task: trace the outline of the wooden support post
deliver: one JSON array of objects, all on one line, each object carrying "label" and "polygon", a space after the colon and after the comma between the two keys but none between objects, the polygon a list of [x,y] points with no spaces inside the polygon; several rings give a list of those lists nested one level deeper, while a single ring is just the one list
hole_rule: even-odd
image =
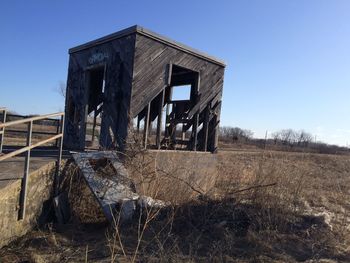
[{"label": "wooden support post", "polygon": [[137,134],[139,134],[140,128],[140,124],[141,120],[139,114],[137,117]]},{"label": "wooden support post", "polygon": [[197,149],[197,136],[198,134],[197,135],[198,124],[199,118],[199,114],[197,111],[194,116],[193,131],[193,144],[192,148],[195,152]]},{"label": "wooden support post", "polygon": [[186,133],[185,129],[185,125],[183,122],[182,127],[182,139],[181,137],[182,141],[182,148],[186,148],[186,145],[184,145],[185,137]]},{"label": "wooden support post", "polygon": [[208,147],[207,148],[208,142],[208,135],[209,123],[210,105],[208,104],[205,110],[205,118],[203,127],[204,129],[204,140],[203,144],[204,142],[203,148],[205,152],[207,151]]},{"label": "wooden support post", "polygon": [[165,89],[163,89],[162,92],[159,103],[158,115],[157,130],[156,144],[158,149],[162,148],[161,147],[161,133],[162,119],[163,107],[164,103]]},{"label": "wooden support post", "polygon": [[169,117],[170,105],[168,102],[166,106],[166,110],[165,125],[165,137],[167,138],[169,135]]},{"label": "wooden support post", "polygon": [[150,103],[148,103],[147,107],[147,111],[144,122],[144,132],[143,137],[144,147],[146,150],[147,146],[147,143],[149,131],[149,127],[150,111]]},{"label": "wooden support post", "polygon": [[95,134],[96,125],[97,113],[97,108],[94,112],[93,126],[92,129],[92,141],[91,139],[92,143],[92,147],[93,145]]},{"label": "wooden support post", "polygon": [[171,142],[174,146],[174,149],[176,149],[176,136],[177,126],[176,121],[175,123],[170,125],[171,137]]},{"label": "wooden support post", "polygon": [[[25,159],[24,176],[22,179],[21,189],[20,198],[20,202],[19,215],[18,219],[20,220],[24,219],[26,210],[27,189],[30,169],[30,160],[31,148],[26,151]],[[28,126],[26,144],[27,147],[31,146],[32,134],[33,121],[29,121]]]},{"label": "wooden support post", "polygon": [[211,119],[209,124],[209,128],[210,132],[208,137],[210,138],[210,146],[209,150],[214,153],[215,152],[217,151],[218,143],[218,132],[220,120],[219,122],[217,115],[214,113],[213,117],[209,118]]},{"label": "wooden support post", "polygon": [[87,124],[88,118],[88,109],[89,105],[87,103],[85,107],[84,108],[83,106],[84,110],[83,112],[79,111],[78,114],[81,115],[83,114],[84,117],[77,123],[79,125],[76,127],[83,127],[85,128],[81,128],[79,132],[79,137],[81,141],[81,149],[85,149],[87,144],[86,143],[86,138],[87,128],[88,122]]},{"label": "wooden support post", "polygon": [[[199,110],[197,110],[197,111],[194,115],[193,120],[194,118],[193,129],[193,144],[192,148],[195,152],[197,149],[197,143],[198,139],[197,137],[198,133],[197,129],[198,131],[199,114]],[[200,99],[199,93],[200,85],[200,75],[198,74],[195,84],[195,104],[197,105]]]},{"label": "wooden support post", "polygon": [[62,114],[60,124],[61,122],[59,134],[62,134],[62,137],[60,137],[59,142],[58,152],[57,159],[56,168],[56,172],[54,180],[54,196],[57,196],[59,191],[60,173],[61,164],[62,160],[63,143],[64,123],[64,117]]},{"label": "wooden support post", "polygon": [[[5,127],[3,127],[0,131],[0,153],[2,153],[4,140],[5,132]],[[7,113],[6,109],[3,109],[2,123],[5,123],[6,121],[6,113]]]},{"label": "wooden support post", "polygon": [[170,115],[169,117],[170,113],[170,104],[169,102],[171,101],[173,88],[170,85],[169,90],[170,88],[169,93],[169,97],[167,99],[166,112],[165,129],[165,135],[166,139],[170,134],[169,129]]}]

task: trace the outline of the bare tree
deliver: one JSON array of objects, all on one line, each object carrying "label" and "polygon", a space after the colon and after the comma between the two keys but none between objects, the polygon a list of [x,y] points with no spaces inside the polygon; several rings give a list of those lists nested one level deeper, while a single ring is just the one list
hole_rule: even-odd
[{"label": "bare tree", "polygon": [[300,146],[306,147],[311,143],[313,138],[312,134],[308,133],[303,130],[302,130],[297,133],[298,137],[297,135],[297,145]]},{"label": "bare tree", "polygon": [[220,127],[220,137],[224,140],[236,142],[241,141],[246,141],[246,142],[252,139],[254,133],[250,130],[244,129],[242,129],[238,127],[222,126],[224,127]]},{"label": "bare tree", "polygon": [[294,144],[296,136],[294,131],[291,129],[284,129],[280,131],[280,135],[282,143],[282,144],[286,145],[290,145],[292,146]]},{"label": "bare tree", "polygon": [[294,129],[285,129],[272,133],[271,137],[274,141],[275,144],[279,143],[279,142],[284,145],[288,145],[291,147],[296,146],[294,145],[299,146],[308,147],[309,143],[311,143],[313,138],[312,134],[308,133],[303,130],[297,131],[292,130]]},{"label": "bare tree", "polygon": [[66,96],[66,83],[63,81],[59,81],[59,83],[57,89],[58,94],[62,96],[64,99]]}]

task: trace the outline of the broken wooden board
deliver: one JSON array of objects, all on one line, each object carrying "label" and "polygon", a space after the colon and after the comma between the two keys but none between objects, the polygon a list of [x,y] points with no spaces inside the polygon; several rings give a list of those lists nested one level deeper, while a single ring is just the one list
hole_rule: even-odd
[{"label": "broken wooden board", "polygon": [[[117,206],[129,201],[135,201],[139,199],[139,196],[136,192],[133,182],[128,177],[127,171],[115,152],[109,151],[100,151],[96,152],[74,153],[72,156],[82,173],[83,177],[102,209],[108,221],[113,222],[113,212]],[[109,166],[106,174],[101,173],[101,165]]]}]

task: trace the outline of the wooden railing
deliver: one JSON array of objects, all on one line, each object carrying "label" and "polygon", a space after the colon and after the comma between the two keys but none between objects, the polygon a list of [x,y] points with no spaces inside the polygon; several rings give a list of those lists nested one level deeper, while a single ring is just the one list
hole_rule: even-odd
[{"label": "wooden railing", "polygon": [[[5,135],[5,128],[21,124],[27,124],[26,141],[26,146],[5,154],[1,154],[2,152],[0,151],[0,162],[15,156],[25,153],[25,158],[24,175],[22,179],[21,193],[20,198],[20,202],[19,219],[24,219],[26,210],[26,202],[29,171],[30,164],[31,150],[35,148],[43,145],[55,140],[58,140],[58,151],[57,156],[56,171],[54,179],[54,195],[57,195],[58,191],[58,181],[60,170],[60,166],[62,158],[63,137],[64,131],[64,114],[63,112],[44,115],[27,118],[13,121],[6,122],[6,109],[2,108],[1,109],[4,113],[3,121],[0,125],[1,143],[0,149],[4,148],[3,147],[3,143]],[[57,128],[57,134],[54,135],[48,138],[43,139],[33,144],[32,142],[33,126],[33,122],[38,121],[49,118],[56,118],[60,116],[60,125],[58,130]]]}]

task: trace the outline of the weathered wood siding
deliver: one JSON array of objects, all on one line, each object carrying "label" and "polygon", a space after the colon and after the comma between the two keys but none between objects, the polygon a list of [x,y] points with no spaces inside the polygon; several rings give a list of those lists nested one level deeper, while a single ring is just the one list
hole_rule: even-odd
[{"label": "weathered wood siding", "polygon": [[[199,112],[203,112],[208,104],[213,108],[218,105],[214,110],[217,115],[216,119],[219,121],[220,114],[222,93],[224,76],[224,67],[220,65],[188,53],[143,35],[137,33],[136,38],[134,64],[130,110],[132,117],[136,116],[152,99],[156,97],[167,84],[168,80],[168,65],[173,64],[198,72],[200,77],[199,92]],[[213,123],[209,128],[209,150],[214,151],[217,145],[217,132],[218,126]]]},{"label": "weathered wood siding", "polygon": [[101,128],[101,146],[108,148],[114,145],[122,146],[127,134],[129,103],[130,103],[134,53],[135,43],[135,33],[121,38],[92,47],[75,52],[70,54],[67,85],[66,100],[66,108],[65,147],[75,149],[84,149],[85,145],[85,126],[87,110],[86,107],[89,95],[87,79],[87,72],[92,66],[106,65],[105,81],[104,104]]},{"label": "weathered wood siding", "polygon": [[[220,118],[221,101],[225,66],[222,62],[185,46],[151,32],[138,26],[135,26],[71,49],[70,54],[67,85],[66,100],[65,135],[64,144],[66,148],[81,150],[85,149],[87,114],[103,100],[103,110],[99,145],[104,148],[116,148],[123,151],[130,121],[139,114],[138,118],[142,117],[141,110],[145,115],[147,104],[152,107],[150,116],[151,120],[157,117],[161,110],[159,100],[152,101],[169,85],[169,73],[170,65],[174,65],[199,73],[198,91],[192,91],[190,111],[186,113],[190,129],[193,124],[193,149],[196,149],[197,141],[197,126],[202,124],[206,128],[198,131],[199,150],[216,151],[218,126]],[[89,71],[98,66],[105,66],[105,87],[102,99],[98,90],[96,94],[89,95]],[[173,80],[171,85],[181,84],[186,78]],[[197,88],[197,78],[192,85]],[[88,108],[89,100],[92,105]],[[102,76],[98,70],[98,76]]]},{"label": "weathered wood siding", "polygon": [[159,42],[143,35],[137,34],[136,39],[134,64],[132,88],[131,103],[131,111],[134,115],[140,112],[147,104],[154,97],[167,85],[167,68],[170,63],[199,72],[200,76],[200,84],[199,91],[202,108],[212,99],[214,104],[221,100],[224,72],[224,67],[210,62],[167,45]]}]

